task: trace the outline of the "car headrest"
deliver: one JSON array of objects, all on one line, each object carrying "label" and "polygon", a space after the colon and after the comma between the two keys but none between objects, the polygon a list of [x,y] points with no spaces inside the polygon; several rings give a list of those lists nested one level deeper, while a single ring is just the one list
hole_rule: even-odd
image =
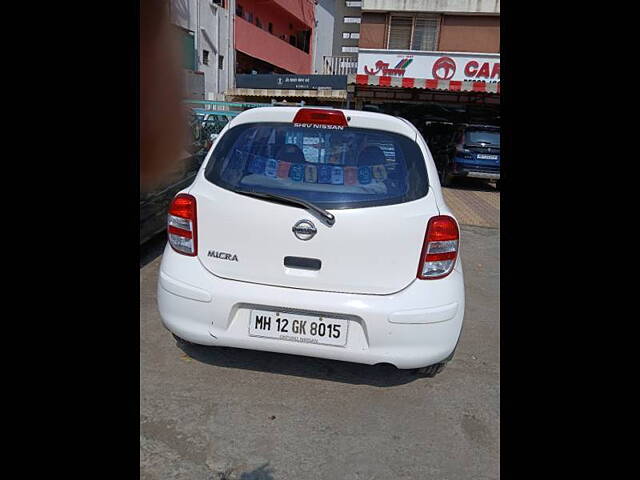
[{"label": "car headrest", "polygon": [[304,155],[302,151],[297,145],[293,144],[284,144],[279,150],[277,156],[277,160],[293,163],[304,163],[305,159]]},{"label": "car headrest", "polygon": [[368,146],[359,153],[358,158],[358,166],[374,165],[385,164],[385,157],[383,151],[377,146]]}]

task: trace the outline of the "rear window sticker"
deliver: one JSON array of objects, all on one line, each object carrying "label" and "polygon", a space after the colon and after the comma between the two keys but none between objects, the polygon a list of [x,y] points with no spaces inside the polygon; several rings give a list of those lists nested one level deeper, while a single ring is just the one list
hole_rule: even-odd
[{"label": "rear window sticker", "polygon": [[295,182],[302,182],[304,178],[304,166],[303,164],[295,163],[297,164],[293,164],[290,168],[290,178]]},{"label": "rear window sticker", "polygon": [[344,183],[347,185],[355,185],[357,182],[358,178],[357,167],[345,167],[344,170]]},{"label": "rear window sticker", "polygon": [[332,168],[331,173],[331,184],[338,185],[340,185],[344,183],[344,176],[342,167],[336,166]]},{"label": "rear window sticker", "polygon": [[359,183],[365,185],[371,183],[372,176],[371,171],[371,167],[369,166],[360,166],[362,167],[358,167],[358,177]]},{"label": "rear window sticker", "polygon": [[318,166],[318,183],[325,184],[330,184],[331,182],[332,167],[329,165],[325,164]]},{"label": "rear window sticker", "polygon": [[250,160],[248,169],[249,173],[258,174],[264,174],[265,169],[266,165],[266,158],[253,155]]},{"label": "rear window sticker", "polygon": [[277,172],[277,177],[280,178],[288,178],[291,165],[291,163],[289,162],[280,161],[278,165]]},{"label": "rear window sticker", "polygon": [[305,168],[305,182],[310,183],[316,183],[317,181],[317,167],[312,165],[306,165]]},{"label": "rear window sticker", "polygon": [[265,174],[266,176],[274,178],[276,177],[276,174],[278,165],[278,161],[274,159],[269,159],[266,161]]},{"label": "rear window sticker", "polygon": [[374,166],[373,167],[373,176],[375,179],[379,181],[383,181],[387,179],[387,172],[384,165],[376,165]]}]

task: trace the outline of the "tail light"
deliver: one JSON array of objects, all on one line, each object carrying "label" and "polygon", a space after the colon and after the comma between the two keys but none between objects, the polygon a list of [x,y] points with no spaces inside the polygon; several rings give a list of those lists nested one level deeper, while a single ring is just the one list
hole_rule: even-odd
[{"label": "tail light", "polygon": [[296,114],[292,123],[312,124],[329,125],[333,125],[346,127],[348,124],[343,112],[339,110],[327,110],[319,109],[301,108]]},{"label": "tail light", "polygon": [[190,256],[197,256],[197,233],[196,200],[192,195],[184,194],[179,194],[173,200],[169,209],[168,216],[168,234],[169,242],[173,249],[179,253]]},{"label": "tail light", "polygon": [[459,231],[457,223],[451,216],[436,216],[431,218],[428,224],[421,256],[417,277],[420,279],[437,279],[445,277],[451,273],[455,264],[458,252],[459,242]]}]

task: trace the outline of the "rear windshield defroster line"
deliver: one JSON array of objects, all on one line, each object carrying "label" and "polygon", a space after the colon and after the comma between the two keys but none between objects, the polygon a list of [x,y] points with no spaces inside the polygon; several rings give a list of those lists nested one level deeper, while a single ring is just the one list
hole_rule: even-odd
[{"label": "rear windshield defroster line", "polygon": [[206,179],[226,190],[271,194],[302,200],[322,209],[344,209],[398,204],[422,198],[428,193],[428,182],[425,160],[417,143],[404,135],[378,130],[348,127],[343,130],[334,130],[295,125],[291,123],[250,123],[234,127],[224,134],[215,149],[205,172]]}]

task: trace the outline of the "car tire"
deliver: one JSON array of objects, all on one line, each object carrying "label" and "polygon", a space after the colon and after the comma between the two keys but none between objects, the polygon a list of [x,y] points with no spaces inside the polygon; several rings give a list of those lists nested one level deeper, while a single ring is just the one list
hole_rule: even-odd
[{"label": "car tire", "polygon": [[444,369],[446,362],[441,362],[425,367],[419,368],[415,371],[417,375],[423,377],[431,378],[438,374]]}]

